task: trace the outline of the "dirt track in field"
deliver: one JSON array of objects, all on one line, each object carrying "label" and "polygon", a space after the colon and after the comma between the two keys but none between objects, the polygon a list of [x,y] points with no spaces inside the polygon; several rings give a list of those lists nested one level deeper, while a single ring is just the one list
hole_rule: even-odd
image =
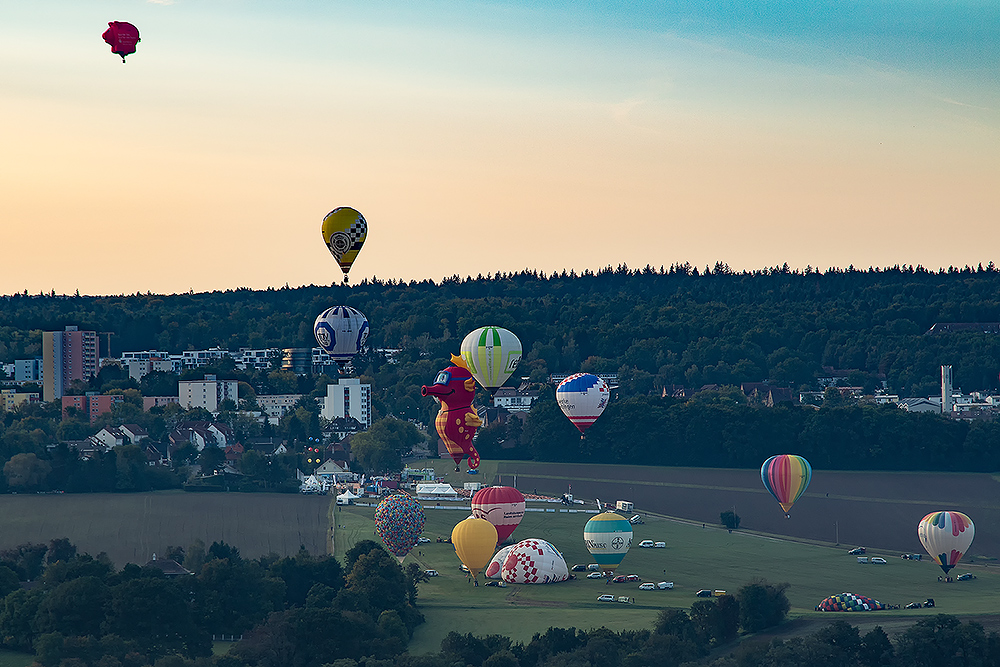
[{"label": "dirt track in field", "polygon": [[637,512],[647,511],[717,525],[720,512],[734,508],[742,521],[742,528],[799,539],[836,543],[847,546],[862,545],[900,552],[925,553],[915,534],[918,521],[929,512],[946,509],[962,511],[972,517],[977,531],[970,555],[1000,557],[1000,484],[989,474],[848,472],[815,470],[809,488],[792,509],[788,520],[776,502],[763,488],[758,470],[673,468],[532,463],[520,473],[516,461],[498,465],[502,483],[510,484],[515,472],[519,490],[559,495],[571,489],[575,498],[610,503],[620,499],[633,501]]}]

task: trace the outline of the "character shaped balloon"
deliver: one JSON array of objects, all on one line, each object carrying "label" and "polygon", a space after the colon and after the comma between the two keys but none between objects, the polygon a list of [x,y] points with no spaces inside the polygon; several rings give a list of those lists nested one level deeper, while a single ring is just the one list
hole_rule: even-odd
[{"label": "character shaped balloon", "polygon": [[480,488],[473,497],[471,504],[473,516],[488,520],[496,527],[500,544],[506,541],[517,527],[524,516],[525,508],[525,498],[516,488],[503,486]]},{"label": "character shaped balloon", "polygon": [[937,511],[926,515],[918,524],[918,536],[925,549],[946,574],[954,567],[968,550],[973,540],[975,532],[974,524],[967,515],[956,511]]},{"label": "character shaped balloon", "polygon": [[805,491],[811,479],[812,470],[807,460],[797,455],[782,454],[774,456],[765,461],[761,468],[761,478],[765,487],[778,502],[786,514],[786,518],[790,518],[788,513],[793,504]]},{"label": "character shaped balloon", "polygon": [[344,275],[344,283],[348,283],[348,274],[367,237],[367,222],[360,212],[350,207],[338,207],[325,216],[322,223],[322,235],[325,243],[333,257],[337,260]]},{"label": "character shaped balloon", "polygon": [[139,33],[136,27],[132,23],[113,21],[108,23],[109,27],[102,35],[104,41],[112,47],[112,52],[120,56],[125,64],[125,57],[136,52],[136,45],[140,40]]},{"label": "character shaped balloon", "polygon": [[369,324],[366,318],[360,311],[348,306],[337,306],[324,310],[314,321],[314,335],[318,344],[337,363],[342,375],[346,373],[351,360],[363,348],[369,333]]},{"label": "character shaped balloon", "polygon": [[457,472],[463,458],[468,456],[469,471],[478,469],[480,458],[473,444],[473,436],[482,422],[472,404],[475,394],[475,381],[470,371],[461,357],[452,354],[451,361],[453,365],[439,372],[433,385],[421,387],[421,396],[433,396],[440,400],[441,406],[435,421],[436,430],[456,464]]},{"label": "character shaped balloon", "polygon": [[570,376],[563,380],[556,388],[556,399],[561,410],[581,433],[581,439],[585,437],[585,432],[597,419],[603,412],[609,401],[610,393],[606,383],[600,378],[595,375],[587,373],[579,373]]},{"label": "character shaped balloon", "polygon": [[397,493],[380,500],[374,514],[375,530],[389,552],[395,556],[400,563],[418,542],[425,523],[425,513],[420,503],[405,493]]},{"label": "character shaped balloon", "polygon": [[480,385],[493,396],[517,368],[522,355],[522,347],[518,337],[508,330],[497,326],[486,326],[474,330],[465,337],[461,345],[461,356]]}]

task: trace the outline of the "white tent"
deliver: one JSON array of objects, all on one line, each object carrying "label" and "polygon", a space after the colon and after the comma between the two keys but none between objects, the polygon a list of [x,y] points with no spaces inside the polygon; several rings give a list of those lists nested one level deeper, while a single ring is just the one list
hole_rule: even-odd
[{"label": "white tent", "polygon": [[448,484],[444,483],[418,483],[416,487],[417,498],[423,500],[458,500],[459,496],[458,492]]},{"label": "white tent", "polygon": [[354,499],[360,498],[361,496],[352,493],[350,488],[343,493],[336,496],[336,501],[338,505],[350,505]]}]

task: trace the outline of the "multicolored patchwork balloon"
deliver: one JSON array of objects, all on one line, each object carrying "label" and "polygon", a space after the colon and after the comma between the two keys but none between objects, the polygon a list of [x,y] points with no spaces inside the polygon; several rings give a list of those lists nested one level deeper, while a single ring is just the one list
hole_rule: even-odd
[{"label": "multicolored patchwork balloon", "polygon": [[627,519],[614,512],[605,512],[595,516],[588,521],[584,529],[584,541],[591,554],[604,571],[613,572],[621,563],[631,546],[633,534],[632,525]]},{"label": "multicolored patchwork balloon", "polygon": [[556,389],[556,397],[559,407],[571,422],[581,432],[581,438],[585,437],[585,432],[603,412],[609,401],[610,393],[606,383],[602,379],[595,375],[587,373],[578,373],[568,377],[559,384]]},{"label": "multicolored patchwork balloon", "polygon": [[481,386],[492,395],[501,387],[517,368],[522,355],[522,346],[517,336],[505,328],[494,326],[485,326],[472,331],[463,340],[460,353],[473,375]]},{"label": "multicolored patchwork balloon", "polygon": [[761,479],[766,489],[778,502],[787,516],[790,509],[796,500],[804,493],[810,482],[812,473],[811,467],[807,460],[800,456],[787,454],[773,456],[765,461],[761,468]]},{"label": "multicolored patchwork balloon", "polygon": [[498,542],[502,543],[507,540],[517,527],[523,518],[525,510],[525,498],[516,488],[504,486],[480,488],[473,497],[471,504],[473,516],[488,520],[496,527],[498,535]]},{"label": "multicolored patchwork balloon", "polygon": [[376,508],[374,515],[375,530],[387,549],[391,553],[401,562],[417,543],[424,527],[426,517],[422,505],[406,493],[396,493],[382,499]]},{"label": "multicolored patchwork balloon", "polygon": [[885,609],[885,606],[880,602],[868,597],[845,592],[840,594],[829,596],[819,603],[815,608],[816,611],[872,611]]},{"label": "multicolored patchwork balloon", "polygon": [[926,515],[918,524],[918,538],[928,553],[946,574],[957,564],[970,547],[974,537],[975,529],[973,522],[967,515],[956,511],[936,511]]}]

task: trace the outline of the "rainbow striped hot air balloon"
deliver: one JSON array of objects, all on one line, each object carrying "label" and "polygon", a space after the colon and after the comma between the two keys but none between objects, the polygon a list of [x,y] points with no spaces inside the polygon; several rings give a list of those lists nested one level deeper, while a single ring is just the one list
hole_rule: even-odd
[{"label": "rainbow striped hot air balloon", "polygon": [[613,572],[620,564],[631,546],[633,534],[632,525],[627,519],[614,512],[605,512],[595,516],[588,521],[584,529],[584,541],[590,553],[605,572]]},{"label": "rainbow striped hot air balloon", "polygon": [[610,392],[605,382],[595,375],[587,373],[578,373],[568,377],[559,384],[556,389],[556,397],[559,407],[567,417],[580,432],[582,438],[587,430],[603,412],[609,402]]},{"label": "rainbow striped hot air balloon", "polygon": [[918,536],[925,549],[946,574],[954,567],[968,550],[974,538],[975,528],[971,519],[965,514],[955,511],[936,511],[926,515],[918,524]]},{"label": "rainbow striped hot air balloon", "polygon": [[807,460],[800,456],[787,454],[773,456],[765,461],[761,468],[761,479],[766,489],[778,502],[788,517],[788,512],[796,500],[804,493],[810,482],[812,473],[811,467]]}]

